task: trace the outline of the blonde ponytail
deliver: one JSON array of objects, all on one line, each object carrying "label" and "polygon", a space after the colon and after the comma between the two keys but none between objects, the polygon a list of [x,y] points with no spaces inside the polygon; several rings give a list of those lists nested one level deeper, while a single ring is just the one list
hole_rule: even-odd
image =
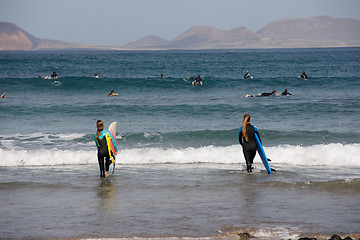
[{"label": "blonde ponytail", "polygon": [[242,134],[245,140],[248,141],[248,137],[246,132],[247,124],[250,123],[250,116],[249,114],[245,114],[244,116],[242,128]]},{"label": "blonde ponytail", "polygon": [[96,126],[97,126],[97,130],[96,137],[98,138],[103,130],[104,129],[103,122],[104,121],[98,120]]}]

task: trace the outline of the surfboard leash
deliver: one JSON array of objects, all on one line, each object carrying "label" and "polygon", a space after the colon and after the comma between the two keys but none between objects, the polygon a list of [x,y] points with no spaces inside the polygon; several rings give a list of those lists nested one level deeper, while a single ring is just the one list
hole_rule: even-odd
[{"label": "surfboard leash", "polygon": [[114,175],[115,165],[116,165],[114,160],[113,162],[113,168],[112,175]]}]

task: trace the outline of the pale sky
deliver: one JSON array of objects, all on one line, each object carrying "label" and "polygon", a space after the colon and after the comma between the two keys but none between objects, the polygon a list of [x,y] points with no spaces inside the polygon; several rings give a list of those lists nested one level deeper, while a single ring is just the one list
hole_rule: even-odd
[{"label": "pale sky", "polygon": [[210,26],[223,30],[227,30],[237,27],[246,27],[255,32],[273,21],[288,18],[300,18],[329,15],[333,17],[350,18],[360,20],[360,0],[219,0],[0,0],[0,22],[9,22],[17,24],[18,26],[36,37],[80,43],[86,43],[119,46],[135,41],[147,35],[156,35],[167,40],[172,40],[193,26]]}]

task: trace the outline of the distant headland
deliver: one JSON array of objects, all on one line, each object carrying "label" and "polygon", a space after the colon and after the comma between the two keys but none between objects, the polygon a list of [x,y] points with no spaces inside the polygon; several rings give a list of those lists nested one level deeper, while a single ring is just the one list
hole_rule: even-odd
[{"label": "distant headland", "polygon": [[318,16],[320,17],[286,19],[272,22],[255,33],[245,27],[240,27],[227,30],[221,30],[207,26],[195,26],[191,28],[177,37],[169,41],[154,35],[146,36],[138,40],[122,46],[110,46],[90,44],[72,43],[58,40],[40,39],[27,32],[16,25],[12,23],[0,22],[0,50],[69,50],[73,49],[98,50],[171,50],[175,49],[192,50],[215,49],[255,49],[278,48],[311,48],[334,47],[360,47],[360,20],[341,18],[335,18],[328,16]]}]

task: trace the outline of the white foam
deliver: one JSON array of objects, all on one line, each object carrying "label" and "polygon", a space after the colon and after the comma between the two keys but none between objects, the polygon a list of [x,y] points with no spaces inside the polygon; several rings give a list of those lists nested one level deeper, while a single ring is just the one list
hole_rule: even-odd
[{"label": "white foam", "polygon": [[299,235],[300,234],[294,233],[294,230],[290,230],[285,228],[281,228],[279,227],[277,228],[262,228],[252,233],[256,238],[265,239],[298,239]]},{"label": "white foam", "polygon": [[124,150],[120,152],[121,159],[121,163],[126,164],[158,164],[171,163],[180,164],[203,163],[208,163],[229,164],[238,163],[244,159],[239,159],[238,152],[239,154],[239,147],[235,145],[234,146],[222,147],[217,147],[211,146],[196,148],[191,147],[183,149],[172,149],[150,148],[143,148]]},{"label": "white foam", "polygon": [[0,167],[11,166],[9,167],[22,166],[46,166],[67,165],[90,164],[96,164],[97,162],[96,151],[81,151],[59,150],[55,149],[47,150],[22,150],[18,151],[12,150],[4,150],[0,149],[0,157],[1,155]]},{"label": "white foam", "polygon": [[[242,163],[245,161],[243,155],[241,146],[237,145],[222,147],[209,146],[198,148],[172,149],[163,150],[158,148],[142,149],[134,149],[121,151],[121,162],[125,164],[136,164],[175,163],[180,164],[199,163],[232,164]],[[351,144],[347,145],[339,144],[331,144],[327,145],[316,145],[307,147],[297,146],[280,146],[264,148],[268,158],[272,159],[273,163],[280,164],[318,166],[360,166],[360,144]],[[253,162],[261,162],[261,158],[257,155]]]},{"label": "white foam", "polygon": [[[192,147],[181,149],[143,148],[137,148],[120,150],[117,157],[117,162],[123,164],[163,164],[167,163],[180,164],[205,163],[220,164],[243,164],[245,161],[243,155],[241,145],[234,145],[225,147],[209,146],[197,148]],[[272,159],[272,164],[304,166],[347,166],[360,167],[360,144],[329,144],[327,145],[315,145],[306,147],[298,146],[283,145],[272,147],[264,147],[268,158]],[[9,166],[45,166],[83,164],[97,164],[97,158],[96,149],[94,146],[94,150],[87,151],[83,150],[78,151],[53,149],[45,150],[6,150],[0,149],[0,157],[1,155],[0,167]],[[258,154],[254,160],[255,163],[262,163]]]},{"label": "white foam", "polygon": [[360,144],[342,144],[338,143],[336,144],[318,145],[314,145],[306,147],[285,145],[275,147],[265,148],[266,153],[268,158],[272,159],[279,163],[295,165],[314,166],[360,166]]}]

